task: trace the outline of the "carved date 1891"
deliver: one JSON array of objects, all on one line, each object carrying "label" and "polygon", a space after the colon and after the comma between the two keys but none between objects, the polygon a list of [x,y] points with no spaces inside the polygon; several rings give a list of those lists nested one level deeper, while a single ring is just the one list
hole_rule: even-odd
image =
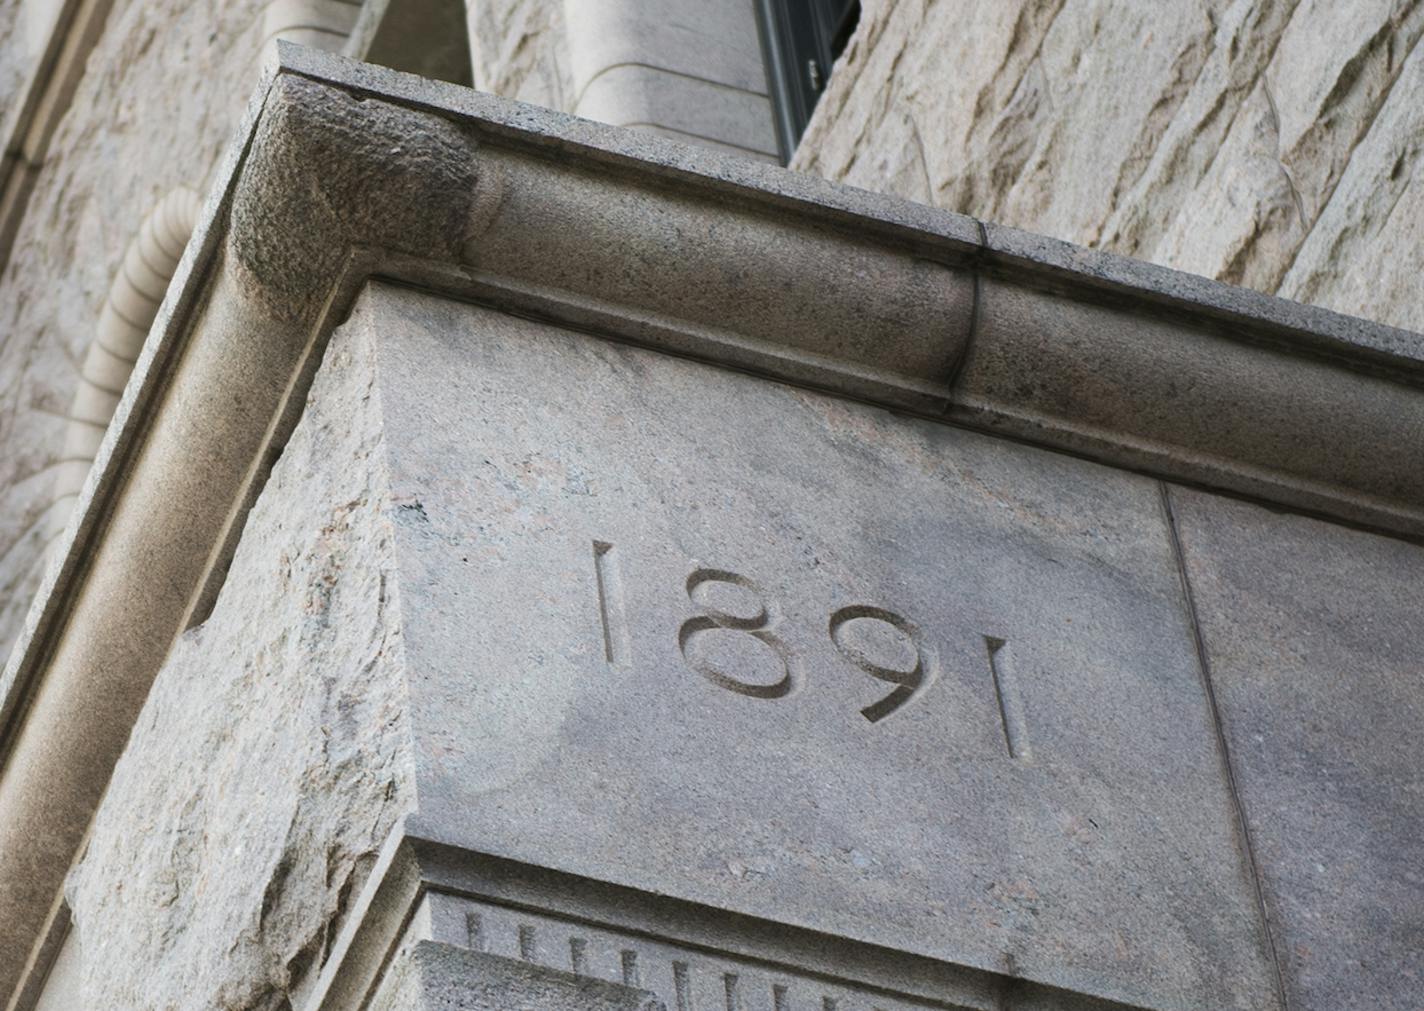
[{"label": "carved date 1891", "polygon": [[[713,685],[743,696],[771,700],[786,698],[806,683],[805,665],[776,630],[784,619],[777,602],[755,580],[730,570],[698,567],[686,578],[685,593],[698,613],[682,622],[676,633],[678,646],[688,667]],[[859,711],[874,725],[919,699],[939,678],[937,653],[910,619],[885,608],[864,603],[837,608],[827,619],[826,634],[844,661],[866,674],[893,687],[889,693]],[[1000,719],[1005,749],[1010,758],[1028,760],[1029,751],[1021,704],[1008,655],[1008,641],[999,637],[983,636],[987,663]],[[611,569],[612,545],[598,540],[594,552],[607,657],[612,664],[625,666],[628,637],[624,627],[617,572]],[[715,661],[701,645],[703,638],[730,633],[744,635],[770,653],[777,675],[774,680],[751,680]]]}]

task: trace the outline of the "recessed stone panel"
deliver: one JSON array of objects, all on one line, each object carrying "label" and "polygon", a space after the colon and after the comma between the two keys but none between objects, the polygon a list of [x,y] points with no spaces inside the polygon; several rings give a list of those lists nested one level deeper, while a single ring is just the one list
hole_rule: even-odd
[{"label": "recessed stone panel", "polygon": [[1241,848],[1156,482],[935,423],[407,291],[375,286],[361,308],[376,339],[391,464],[424,830],[471,849],[1126,1002],[1162,1008],[1275,1006],[1259,913]]},{"label": "recessed stone panel", "polygon": [[1291,1007],[1318,1009],[1364,1006],[1405,1011],[1419,1007],[1424,994],[1424,758],[1424,548],[1408,543],[1185,489],[1172,489],[1173,501],[1217,697],[1262,878]]}]

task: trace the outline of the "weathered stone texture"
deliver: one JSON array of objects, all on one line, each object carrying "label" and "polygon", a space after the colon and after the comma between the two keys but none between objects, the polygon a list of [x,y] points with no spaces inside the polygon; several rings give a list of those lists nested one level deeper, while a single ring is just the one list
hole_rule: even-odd
[{"label": "weathered stone texture", "polygon": [[475,88],[562,111],[570,111],[575,98],[567,52],[562,4],[556,0],[483,0],[468,5],[468,21]]},{"label": "weathered stone texture", "polygon": [[0,281],[0,657],[7,655],[39,579],[67,413],[106,292],[126,248],[147,213],[163,195],[181,184],[205,193],[208,176],[257,79],[263,0],[131,0],[116,4],[67,115],[58,128]]},{"label": "weathered stone texture", "polygon": [[1207,0],[1165,5],[1113,0],[1029,0],[1000,4],[880,0],[865,4],[860,28],[834,74],[792,166],[966,213],[1407,327],[1424,327],[1424,303],[1410,289],[1424,267],[1424,245],[1418,241],[1418,197],[1408,194],[1408,181],[1420,171],[1424,113],[1418,101],[1424,6],[1412,0],[1341,4],[1318,0]]},{"label": "weathered stone texture", "polygon": [[1097,465],[402,289],[374,287],[367,323],[378,337],[405,620],[421,824],[472,850],[1136,1005],[1257,1009],[1274,1007],[1265,937],[1235,826],[1156,482]]},{"label": "weathered stone texture", "polygon": [[17,122],[26,92],[25,84],[41,63],[54,25],[63,12],[64,0],[0,0],[0,134],[8,138]]},{"label": "weathered stone texture", "polygon": [[85,1007],[275,1009],[323,957],[346,904],[358,893],[380,844],[408,804],[413,773],[406,725],[402,635],[398,619],[380,409],[369,346],[337,333],[304,415],[251,515],[225,586],[210,619],[181,637],[157,681],[97,817],[86,854],[67,889],[84,953]]},{"label": "weathered stone texture", "polygon": [[1424,246],[1424,187],[1417,185],[1424,157],[1424,47],[1415,46],[1370,129],[1352,153],[1316,226],[1300,245],[1278,294],[1424,331],[1424,303],[1419,284]]},{"label": "weathered stone texture", "polygon": [[0,125],[7,124],[12,116],[19,97],[23,80],[32,63],[32,48],[25,0],[0,0]]}]

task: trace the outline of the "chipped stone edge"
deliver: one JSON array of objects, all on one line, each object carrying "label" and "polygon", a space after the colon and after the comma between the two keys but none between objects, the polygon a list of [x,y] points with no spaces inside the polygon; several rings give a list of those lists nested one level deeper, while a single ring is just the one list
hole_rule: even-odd
[{"label": "chipped stone edge", "polygon": [[[0,921],[0,941],[22,942],[18,958],[0,949],[0,993],[10,994],[151,684],[176,634],[201,615],[213,597],[270,457],[295,422],[324,340],[365,280],[377,274],[665,350],[930,416],[955,417],[955,385],[975,338],[981,273],[1075,301],[1176,320],[1172,337],[1267,345],[1282,363],[1305,362],[1388,379],[1388,396],[1417,413],[1424,379],[1424,337],[977,222],[961,216],[279,43],[220,171],[61,543],[59,564],[47,574],[0,681]],[[675,215],[686,205],[714,206],[750,228],[752,238],[705,242],[699,252],[713,264],[745,266],[752,285],[776,235],[816,235],[890,265],[895,284],[928,261],[943,270],[944,292],[973,290],[974,310],[963,314],[947,293],[942,324],[922,336],[943,349],[944,375],[899,375],[895,362],[844,362],[831,347],[839,335],[808,335],[782,346],[678,319],[668,305],[615,304],[544,282],[537,262],[513,278],[476,273],[465,263],[467,245],[499,219],[503,171],[536,181],[569,167],[614,192]],[[1373,446],[1378,487],[1323,489],[1318,474],[1275,474],[1259,459],[1236,467],[1193,444],[1145,456],[1125,430],[1119,455],[1107,444],[1095,454],[1106,462],[1138,467],[1148,458],[1164,477],[1205,483],[1409,535],[1424,534],[1420,505],[1380,496],[1413,447]],[[419,164],[437,187],[426,202],[393,183],[394,200],[373,199],[391,168],[346,121],[288,102],[304,129],[286,128],[268,100],[285,78],[345,100],[376,100],[373,115],[429,117],[415,134],[445,134],[450,142]],[[840,291],[823,284],[827,300],[877,299],[880,287]],[[1035,438],[1030,441],[1079,452],[1046,428]],[[316,178],[311,164],[342,165],[330,178]],[[1131,394],[1148,405],[1159,392],[1144,388]],[[894,336],[894,308],[886,306],[886,338]],[[597,222],[601,205],[578,209]],[[1289,404],[1289,390],[1268,391]]]}]

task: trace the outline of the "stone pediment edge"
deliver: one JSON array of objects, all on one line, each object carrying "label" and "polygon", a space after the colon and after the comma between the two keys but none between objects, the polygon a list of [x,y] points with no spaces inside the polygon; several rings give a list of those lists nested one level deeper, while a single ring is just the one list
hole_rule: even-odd
[{"label": "stone pediment edge", "polygon": [[[226,158],[64,537],[63,560],[46,578],[0,681],[0,925],[0,952],[36,936],[171,639],[205,612],[270,456],[294,421],[323,341],[367,278],[385,277],[638,343],[1131,467],[1413,537],[1423,534],[1424,337],[990,225],[950,213],[282,44]],[[1112,403],[1084,403],[1079,418],[1071,382],[1114,372]],[[23,964],[0,954],[0,992],[12,993]],[[1195,395],[1178,419],[1166,406]]]}]

